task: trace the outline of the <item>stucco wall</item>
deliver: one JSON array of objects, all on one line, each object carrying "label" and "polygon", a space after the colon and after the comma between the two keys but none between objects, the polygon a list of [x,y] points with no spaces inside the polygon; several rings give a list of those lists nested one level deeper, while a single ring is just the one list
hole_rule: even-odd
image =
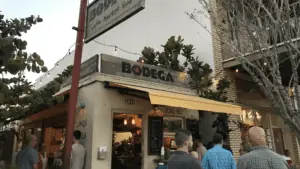
[{"label": "stucco wall", "polygon": [[[82,103],[86,104],[85,111],[87,114],[87,128],[86,130],[87,138],[85,141],[85,145],[87,152],[87,163],[86,168],[97,168],[110,169],[111,167],[112,143],[113,113],[129,113],[140,114],[142,115],[143,149],[143,159],[144,169],[152,169],[156,166],[152,160],[158,157],[154,156],[148,156],[147,154],[148,140],[147,136],[148,128],[148,113],[152,110],[152,106],[150,102],[146,100],[131,96],[121,94],[115,89],[104,88],[104,84],[101,82],[95,82],[80,89],[79,94],[78,104]],[[101,146],[106,146],[108,151],[107,156],[105,160],[97,160],[97,149]],[[183,116],[181,117],[190,118],[198,118],[198,112],[194,110],[189,110],[181,109]],[[129,105],[125,104],[125,99],[134,99],[134,105]]]}]

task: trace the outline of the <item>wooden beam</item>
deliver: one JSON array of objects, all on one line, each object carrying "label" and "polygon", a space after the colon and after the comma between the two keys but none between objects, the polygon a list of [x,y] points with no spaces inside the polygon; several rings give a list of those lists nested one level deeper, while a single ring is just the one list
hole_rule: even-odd
[{"label": "wooden beam", "polygon": [[[246,53],[244,57],[245,57],[250,61],[252,61],[262,59],[263,56],[271,56],[273,52],[272,49],[271,45],[268,49],[262,49],[262,51],[255,51],[251,53],[247,54]],[[235,66],[240,65],[240,61],[236,59],[234,57],[223,61],[223,67],[226,68],[231,68]],[[281,43],[277,45],[276,50],[277,53],[282,53],[287,52],[287,49],[284,43]],[[297,46],[300,47],[300,38],[298,38],[294,40],[296,42],[297,40]],[[264,53],[261,53],[262,52]]]}]

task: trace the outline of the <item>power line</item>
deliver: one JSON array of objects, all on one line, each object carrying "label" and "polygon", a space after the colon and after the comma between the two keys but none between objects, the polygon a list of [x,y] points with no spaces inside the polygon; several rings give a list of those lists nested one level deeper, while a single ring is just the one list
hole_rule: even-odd
[{"label": "power line", "polygon": [[113,45],[105,44],[95,40],[92,41],[103,46],[108,47],[115,48],[115,52],[117,49],[119,50],[126,53],[134,55],[142,56],[140,53],[132,52],[129,51],[119,47],[115,45]]}]

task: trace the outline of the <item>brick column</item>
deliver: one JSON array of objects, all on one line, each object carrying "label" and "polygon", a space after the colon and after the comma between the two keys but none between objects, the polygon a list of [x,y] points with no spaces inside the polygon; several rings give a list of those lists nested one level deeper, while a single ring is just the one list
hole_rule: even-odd
[{"label": "brick column", "polygon": [[[229,101],[236,102],[237,100],[236,86],[235,79],[232,75],[227,72],[223,67],[223,59],[227,54],[228,56],[230,50],[226,49],[226,45],[222,44],[220,34],[220,32],[216,26],[212,25],[212,31],[211,29],[212,35],[213,55],[214,61],[215,79],[218,80],[225,78],[230,81],[231,84],[227,92],[227,96]],[[233,123],[229,123],[229,129],[233,129],[235,130],[229,133],[229,142],[235,159],[239,158],[239,151],[242,140],[241,139],[241,132],[237,125]],[[223,18],[222,17],[222,16],[226,16],[226,12],[225,12],[221,10],[217,6],[216,1],[213,0],[212,2],[211,0],[212,10],[217,11],[218,14],[216,22],[220,23]],[[231,120],[235,121],[239,120],[239,116],[237,115],[229,115],[229,120]],[[222,32],[222,38],[228,38],[229,35],[228,32]]]},{"label": "brick column", "polygon": [[298,165],[296,166],[300,166],[300,148],[298,138],[297,138],[295,133],[291,133],[291,136],[293,148],[294,156],[295,160],[294,163]]}]

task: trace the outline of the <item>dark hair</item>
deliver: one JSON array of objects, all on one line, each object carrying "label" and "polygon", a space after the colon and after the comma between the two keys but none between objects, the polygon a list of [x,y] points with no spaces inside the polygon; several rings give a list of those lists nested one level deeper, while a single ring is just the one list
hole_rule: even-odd
[{"label": "dark hair", "polygon": [[284,149],[284,155],[287,156],[288,156],[290,152],[287,148],[285,151]]},{"label": "dark hair", "polygon": [[183,143],[186,142],[189,138],[191,136],[191,132],[187,130],[182,129],[178,131],[177,131],[175,135],[175,140],[176,146],[181,147],[185,144]]},{"label": "dark hair", "polygon": [[73,133],[73,135],[76,140],[80,140],[81,136],[81,131],[77,130],[76,129]]},{"label": "dark hair", "polygon": [[213,143],[216,144],[221,144],[223,140],[223,136],[221,134],[217,133],[213,136]]}]

